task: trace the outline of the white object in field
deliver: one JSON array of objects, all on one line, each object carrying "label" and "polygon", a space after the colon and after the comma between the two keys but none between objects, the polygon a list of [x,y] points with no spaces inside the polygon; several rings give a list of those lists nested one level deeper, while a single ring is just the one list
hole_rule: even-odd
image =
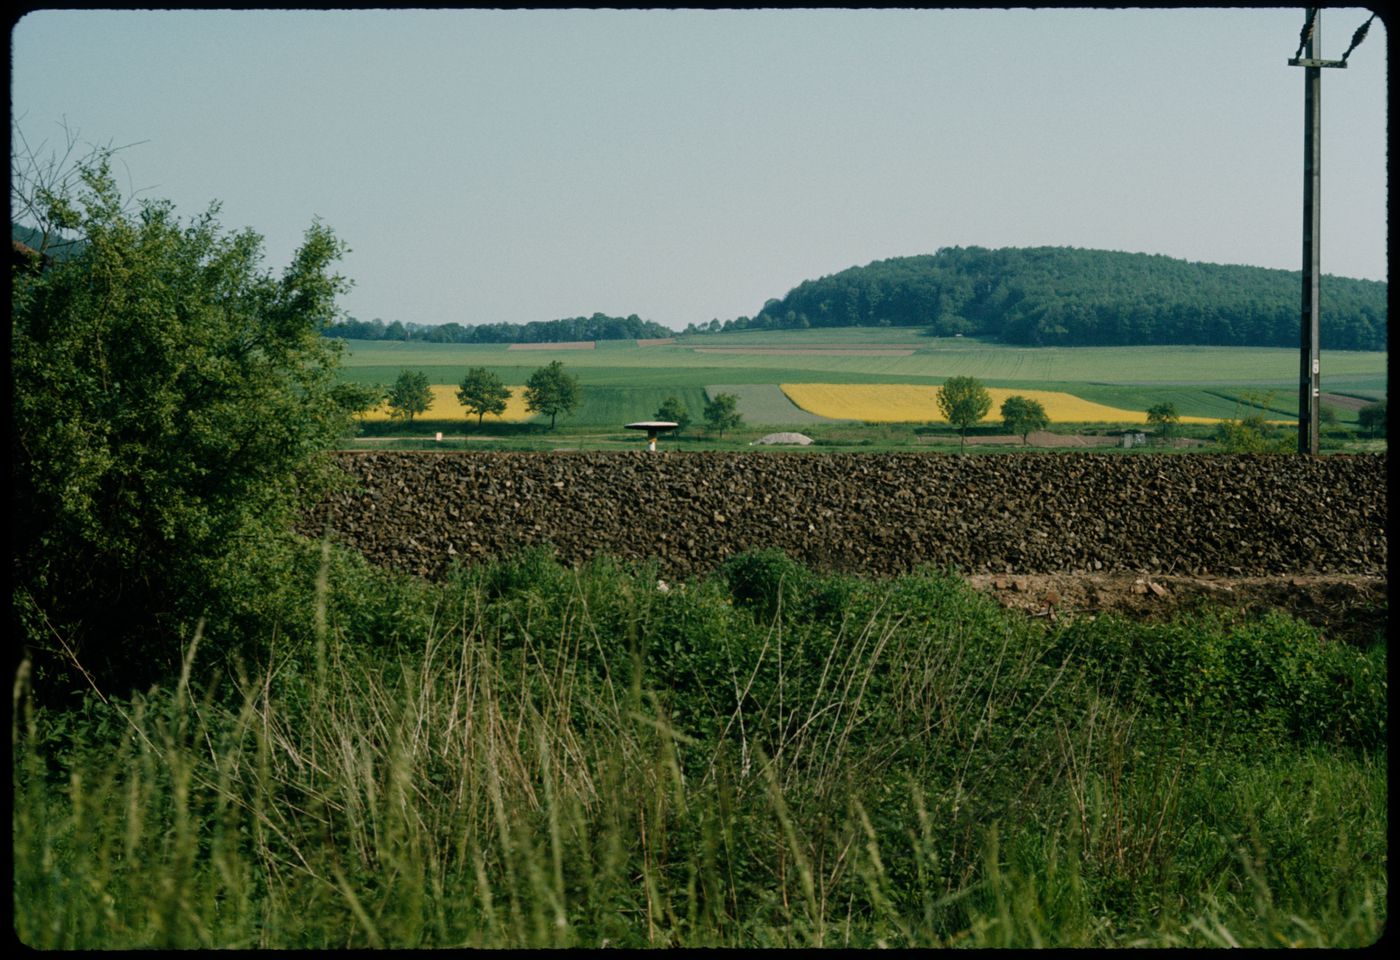
[{"label": "white object in field", "polygon": [[809,445],[814,442],[811,438],[799,433],[791,432],[781,432],[767,435],[757,440],[752,441],[751,445],[756,444],[782,444]]},{"label": "white object in field", "polygon": [[648,449],[653,452],[656,450],[656,440],[659,433],[676,429],[680,425],[676,422],[664,421],[640,421],[624,425],[625,429],[644,430],[648,433]]}]

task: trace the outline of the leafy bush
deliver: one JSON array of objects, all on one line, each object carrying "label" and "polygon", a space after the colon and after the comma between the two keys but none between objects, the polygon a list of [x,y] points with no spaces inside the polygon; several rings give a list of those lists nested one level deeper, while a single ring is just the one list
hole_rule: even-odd
[{"label": "leafy bush", "polygon": [[767,620],[773,618],[785,606],[791,611],[793,607],[801,605],[813,576],[807,569],[775,547],[740,553],[726,560],[720,567],[719,576],[725,583],[736,602],[754,611],[755,615]]},{"label": "leafy bush", "polygon": [[1216,439],[1222,450],[1229,453],[1249,454],[1272,453],[1288,453],[1293,451],[1293,445],[1287,438],[1276,436],[1277,431],[1263,423],[1261,419],[1256,418],[1237,421],[1223,420],[1217,425]]},{"label": "leafy bush", "polygon": [[1289,453],[1294,451],[1294,442],[1286,436],[1281,436],[1278,427],[1266,420],[1266,413],[1273,403],[1274,392],[1245,391],[1239,400],[1251,410],[1242,416],[1220,421],[1216,428],[1216,440],[1225,452],[1247,454],[1274,453]]},{"label": "leafy bush", "polygon": [[483,566],[476,577],[487,599],[507,599],[533,593],[549,593],[561,582],[563,570],[556,560],[554,550],[548,546],[538,546],[523,549],[511,556]]},{"label": "leafy bush", "polygon": [[1246,750],[1267,742],[1295,741],[1370,750],[1383,742],[1389,724],[1378,672],[1385,659],[1383,643],[1363,650],[1322,638],[1314,627],[1277,613],[1227,616],[1202,611],[1165,623],[1132,623],[1113,617],[1077,622],[1064,629],[1058,642],[1062,652],[1079,645],[1095,652],[1089,662],[1098,683],[1109,685],[1124,704],[1218,731]]},{"label": "leafy bush", "polygon": [[106,152],[79,168],[81,192],[40,196],[52,222],[77,233],[83,241],[74,256],[13,275],[12,535],[15,553],[13,606],[19,634],[39,658],[36,670],[68,672],[75,687],[84,673],[102,686],[141,685],[177,673],[197,620],[208,616],[219,643],[250,639],[271,629],[237,630],[238,614],[262,606],[247,590],[264,553],[280,549],[296,511],[325,489],[333,476],[317,455],[335,445],[361,398],[337,384],[338,345],[319,333],[336,313],[335,299],[347,283],[331,271],[343,248],[328,228],[314,223],[280,279],[261,271],[262,239],[250,230],[225,235],[215,218],[218,206],[182,225],[169,202],[143,201],[133,214],[117,190]]}]

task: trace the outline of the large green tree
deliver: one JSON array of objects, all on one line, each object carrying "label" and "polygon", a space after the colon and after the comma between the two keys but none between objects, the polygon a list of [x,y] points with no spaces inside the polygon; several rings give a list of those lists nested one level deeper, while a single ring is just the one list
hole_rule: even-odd
[{"label": "large green tree", "polygon": [[1147,423],[1155,428],[1160,438],[1169,439],[1176,431],[1180,418],[1174,404],[1170,402],[1163,402],[1150,407],[1146,412]]},{"label": "large green tree", "polygon": [[550,430],[554,429],[557,415],[561,413],[568,414],[576,407],[581,397],[581,388],[576,377],[566,372],[562,362],[556,360],[535,371],[528,380],[524,394],[527,408],[534,412],[550,415]]},{"label": "large green tree", "polygon": [[960,450],[965,446],[966,428],[982,420],[990,410],[992,401],[989,393],[978,379],[968,376],[956,376],[947,379],[940,389],[937,400],[940,410],[947,421],[960,431]]},{"label": "large green tree", "polygon": [[98,151],[82,162],[64,190],[33,192],[23,199],[46,219],[79,239],[72,256],[31,269],[12,269],[12,525],[14,626],[41,668],[71,679],[86,674],[95,682],[144,683],[175,668],[198,620],[207,616],[212,626],[249,613],[260,594],[247,588],[263,548],[287,543],[293,518],[333,475],[321,453],[346,431],[365,393],[338,384],[338,343],[320,335],[336,314],[336,298],[349,284],[332,270],[343,249],[329,228],[314,222],[280,278],[261,269],[262,237],[250,230],[225,234],[216,219],[218,205],[183,224],[168,201],[124,201],[111,172],[111,151]]},{"label": "large green tree", "polygon": [[1029,432],[1045,429],[1049,424],[1049,418],[1042,404],[1037,400],[1030,399],[1020,395],[1013,395],[1004,400],[1000,408],[1000,414],[1007,430],[1022,437],[1023,445],[1028,443]]},{"label": "large green tree", "polygon": [[391,416],[409,423],[417,415],[426,411],[432,403],[432,395],[427,375],[423,372],[403,369],[389,390],[387,398]]},{"label": "large green tree", "polygon": [[734,394],[720,393],[706,402],[703,412],[705,423],[709,429],[716,432],[722,440],[725,431],[734,429],[742,424],[742,416],[737,410],[737,398]]},{"label": "large green tree", "polygon": [[691,417],[687,409],[678,397],[670,394],[657,410],[654,415],[656,420],[677,423],[676,434],[684,431],[691,421]]},{"label": "large green tree", "polygon": [[498,375],[484,367],[476,367],[468,370],[462,381],[456,394],[459,401],[469,412],[477,414],[479,428],[486,413],[497,415],[505,413],[511,392]]}]

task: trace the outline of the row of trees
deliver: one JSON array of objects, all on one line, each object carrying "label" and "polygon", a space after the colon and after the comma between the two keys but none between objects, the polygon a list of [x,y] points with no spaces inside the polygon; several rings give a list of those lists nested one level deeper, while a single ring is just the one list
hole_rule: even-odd
[{"label": "row of trees", "polygon": [[[960,449],[965,446],[966,429],[984,420],[992,407],[991,395],[978,379],[968,376],[958,376],[947,379],[940,389],[937,400],[940,411],[948,422],[960,431]],[[1023,444],[1027,443],[1030,432],[1046,429],[1051,424],[1046,411],[1040,401],[1019,395],[1011,395],[1004,400],[999,411],[1004,427],[1008,432],[1021,436]],[[1161,403],[1147,410],[1147,422],[1156,428],[1159,436],[1170,437],[1180,420],[1173,403]]]},{"label": "row of trees", "polygon": [[[550,416],[550,430],[554,429],[557,415],[571,413],[581,401],[582,389],[577,377],[565,372],[562,361],[553,361],[533,372],[523,392],[526,407],[532,412]],[[487,414],[500,415],[506,411],[511,391],[498,374],[484,367],[473,367],[466,372],[455,394],[459,402],[469,413],[477,416],[479,428]],[[431,389],[426,372],[405,369],[383,396],[393,417],[409,422],[428,409],[432,401]],[[737,396],[722,393],[707,400],[703,412],[705,425],[719,436],[742,425],[742,416],[737,410]],[[684,431],[692,421],[689,412],[679,398],[673,395],[665,400],[654,415],[657,420],[678,423],[678,432]]]},{"label": "row of trees", "polygon": [[[991,409],[992,401],[990,394],[978,379],[968,376],[956,376],[946,380],[939,390],[937,401],[940,411],[948,422],[960,431],[960,449],[965,447],[966,429],[982,421]],[[1000,409],[1001,416],[1007,430],[1022,437],[1023,443],[1028,442],[1029,433],[1047,428],[1050,420],[1040,401],[1013,394],[1004,401]]]},{"label": "row of trees", "polygon": [[[1056,247],[987,249],[951,247],[930,255],[887,259],[802,283],[781,298],[768,300],[756,316],[688,327],[686,334],[752,329],[801,329],[811,327],[882,326],[922,328],[937,336],[975,335],[1023,345],[1157,345],[1170,344],[1295,346],[1298,338],[1301,274],[1297,271],[1192,262],[1156,255]],[[1387,348],[1388,288],[1387,283],[1328,276],[1321,287],[1324,349],[1383,350]]]},{"label": "row of trees", "polygon": [[439,343],[552,343],[577,341],[669,338],[675,332],[653,321],[642,320],[635,314],[624,317],[609,316],[596,312],[592,316],[528,322],[524,324],[494,323],[475,325],[452,322],[436,325],[396,321],[387,323],[377,318],[367,321],[349,317],[329,325],[326,330],[327,336],[357,340],[417,341]]},{"label": "row of trees", "polygon": [[[409,422],[429,408],[433,398],[426,373],[405,369],[387,391],[344,386],[343,395],[355,397],[343,406],[364,410],[384,399],[394,417]],[[562,361],[554,361],[531,374],[524,391],[525,406],[532,412],[550,416],[550,430],[555,428],[557,415],[571,413],[581,401],[582,389],[577,378],[565,371]],[[960,432],[960,448],[965,448],[966,430],[986,419],[993,403],[989,392],[976,377],[956,376],[943,382],[936,401],[944,418]],[[469,368],[455,393],[460,404],[482,424],[486,414],[504,414],[512,392],[497,374],[484,367]],[[1247,397],[1247,404],[1258,412],[1226,422],[1221,428],[1221,440],[1228,449],[1253,452],[1287,448],[1286,442],[1267,436],[1272,432],[1262,416],[1272,397]],[[1040,401],[1014,394],[1005,399],[998,410],[1004,428],[1028,444],[1029,433],[1049,427],[1049,416]],[[706,428],[720,437],[743,424],[735,395],[722,393],[706,400],[702,415]],[[1146,410],[1147,422],[1159,438],[1173,437],[1181,420],[1174,404],[1165,401]],[[1363,433],[1373,436],[1385,435],[1387,406],[1383,400],[1359,410],[1358,420]],[[678,423],[677,433],[685,431],[693,419],[680,399],[672,395],[655,411],[654,419]],[[1324,407],[1324,419],[1336,413]]]},{"label": "row of trees", "polygon": [[[550,416],[550,430],[554,428],[558,415],[571,413],[581,400],[582,389],[576,377],[566,372],[562,362],[556,360],[536,370],[528,379],[524,392],[525,405],[532,412]],[[487,414],[500,415],[506,411],[511,392],[498,375],[485,367],[476,367],[467,371],[456,393],[458,400],[469,412],[478,415],[478,426]],[[423,372],[404,369],[384,396],[392,416],[408,422],[428,409],[433,399],[427,375]]]},{"label": "row of trees", "polygon": [[[1247,410],[1243,415],[1221,421],[1216,430],[1218,441],[1226,451],[1241,453],[1287,453],[1293,449],[1291,438],[1280,436],[1277,427],[1266,418],[1275,394],[1246,391],[1241,398]],[[944,416],[961,434],[960,448],[965,445],[966,429],[984,420],[992,405],[990,394],[975,377],[952,377],[944,383],[938,395],[938,405]],[[1042,405],[1033,399],[1014,394],[1002,402],[1000,413],[1005,429],[1020,436],[1025,444],[1031,431],[1046,429],[1050,422]],[[1173,403],[1163,402],[1146,410],[1147,423],[1159,438],[1168,439],[1176,434],[1181,419]],[[1362,433],[1373,437],[1386,435],[1386,403],[1383,399],[1358,410],[1358,422]],[[1324,406],[1320,412],[1325,423],[1336,421],[1336,411]]]}]

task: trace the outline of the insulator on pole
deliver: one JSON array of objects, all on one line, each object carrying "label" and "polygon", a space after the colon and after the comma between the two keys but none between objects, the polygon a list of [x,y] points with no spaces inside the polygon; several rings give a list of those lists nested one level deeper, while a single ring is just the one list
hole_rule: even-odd
[{"label": "insulator on pole", "polygon": [[1350,54],[1365,38],[1368,32],[1371,22],[1375,17],[1374,12],[1370,18],[1357,29],[1352,37],[1350,45],[1342,57],[1342,62],[1345,63]]},{"label": "insulator on pole", "polygon": [[1311,38],[1314,30],[1317,14],[1319,8],[1308,8],[1308,14],[1307,19],[1300,32],[1299,44],[1294,60],[1301,57],[1308,42]]}]

